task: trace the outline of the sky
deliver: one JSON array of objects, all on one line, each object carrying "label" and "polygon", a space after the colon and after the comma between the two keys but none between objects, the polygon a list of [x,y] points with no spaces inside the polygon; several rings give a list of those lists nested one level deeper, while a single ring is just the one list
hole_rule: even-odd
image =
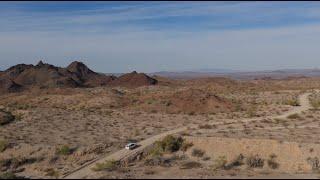
[{"label": "sky", "polygon": [[40,60],[59,66],[66,66],[73,61],[82,61],[95,71],[108,73],[137,71],[144,72],[167,71],[177,71],[203,69],[230,69],[248,71],[311,68],[320,68],[320,2],[186,2],[115,2],[28,2],[0,2],[0,71],[18,63],[35,64]]}]

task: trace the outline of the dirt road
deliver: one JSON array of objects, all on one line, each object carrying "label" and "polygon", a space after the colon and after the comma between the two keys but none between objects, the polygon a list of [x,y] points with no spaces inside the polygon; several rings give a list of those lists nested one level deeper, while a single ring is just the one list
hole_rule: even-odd
[{"label": "dirt road", "polygon": [[[95,168],[96,163],[104,163],[105,161],[112,160],[118,161],[123,159],[136,153],[142,150],[148,146],[168,135],[179,133],[184,131],[188,129],[188,127],[182,127],[177,129],[162,133],[158,135],[149,138],[145,140],[138,143],[141,146],[136,149],[131,151],[124,149],[118,151],[113,154],[91,162],[80,167],[74,171],[70,174],[63,177],[61,178],[68,179],[81,179],[86,178],[91,175],[95,173],[95,172],[91,170],[94,166]],[[297,113],[301,113],[303,111],[307,110],[311,107],[309,101],[308,96],[312,93],[305,93],[299,96],[299,98],[300,106],[295,107],[291,110],[281,115],[271,116],[266,117],[262,118],[250,118],[238,120],[227,120],[223,122],[211,123],[213,125],[217,125],[225,123],[231,123],[248,122],[261,120],[265,118],[285,118],[289,115]],[[198,127],[196,126],[188,126],[191,127]]]}]

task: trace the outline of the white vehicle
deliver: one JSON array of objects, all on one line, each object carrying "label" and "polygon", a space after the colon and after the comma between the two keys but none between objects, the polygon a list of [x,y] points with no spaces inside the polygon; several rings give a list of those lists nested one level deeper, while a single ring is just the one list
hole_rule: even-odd
[{"label": "white vehicle", "polygon": [[130,150],[131,150],[137,147],[137,144],[135,143],[130,143],[126,145],[125,148],[125,149]]}]

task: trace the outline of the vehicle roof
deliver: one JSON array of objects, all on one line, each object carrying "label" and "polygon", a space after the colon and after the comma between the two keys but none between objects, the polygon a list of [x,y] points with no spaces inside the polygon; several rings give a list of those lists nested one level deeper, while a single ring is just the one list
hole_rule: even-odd
[{"label": "vehicle roof", "polygon": [[129,143],[125,146],[135,145],[137,143]]}]

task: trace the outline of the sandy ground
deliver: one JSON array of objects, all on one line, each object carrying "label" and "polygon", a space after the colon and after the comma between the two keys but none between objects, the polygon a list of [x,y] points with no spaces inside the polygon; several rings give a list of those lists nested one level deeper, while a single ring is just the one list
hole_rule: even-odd
[{"label": "sandy ground", "polygon": [[[260,119],[267,116],[277,116],[285,112],[301,108],[293,106],[290,101],[294,101],[304,91],[296,90],[282,90],[283,88],[268,90],[258,87],[254,89],[246,88],[247,84],[235,85],[231,84],[227,89],[224,85],[210,82],[209,85],[190,85],[186,83],[182,86],[166,86],[144,87],[134,89],[120,88],[63,89],[59,90],[45,90],[1,95],[0,108],[9,111],[16,116],[16,120],[12,123],[0,127],[0,139],[8,144],[5,150],[0,153],[0,172],[12,172],[29,177],[51,178],[64,176],[90,162],[108,156],[121,150],[125,144],[131,141],[143,141],[155,136],[182,127],[192,127],[181,132],[187,135],[209,137],[234,137],[239,136],[248,137],[247,130],[251,131],[248,136],[256,138],[270,138],[270,135],[266,136],[260,135],[255,128],[277,127],[281,124],[285,125],[285,121],[277,121],[273,119]],[[195,87],[222,98],[227,102],[232,104],[234,109],[224,109],[220,106],[219,111],[210,113],[183,111],[177,113],[167,112],[161,110],[172,99],[160,99],[155,97],[169,97],[178,92],[185,92],[187,103],[193,95],[187,90]],[[301,140],[306,139],[314,131],[306,132],[304,126],[310,126],[316,123],[317,114],[314,118],[307,118],[304,122],[297,119],[291,119],[293,128],[298,126],[306,134]],[[272,134],[272,137],[285,140],[289,138],[300,139],[301,133],[293,136],[278,131]],[[71,151],[67,155],[59,154],[58,150],[66,144]],[[216,124],[214,130],[201,127],[208,124]],[[256,118],[260,121],[241,122],[242,120]],[[310,143],[316,142],[316,136],[309,138]],[[197,103],[206,101],[198,98]],[[311,115],[307,113],[300,116],[306,117]],[[311,87],[310,83],[303,87]],[[153,110],[159,106],[158,112]],[[309,113],[318,113],[313,111]]]}]

